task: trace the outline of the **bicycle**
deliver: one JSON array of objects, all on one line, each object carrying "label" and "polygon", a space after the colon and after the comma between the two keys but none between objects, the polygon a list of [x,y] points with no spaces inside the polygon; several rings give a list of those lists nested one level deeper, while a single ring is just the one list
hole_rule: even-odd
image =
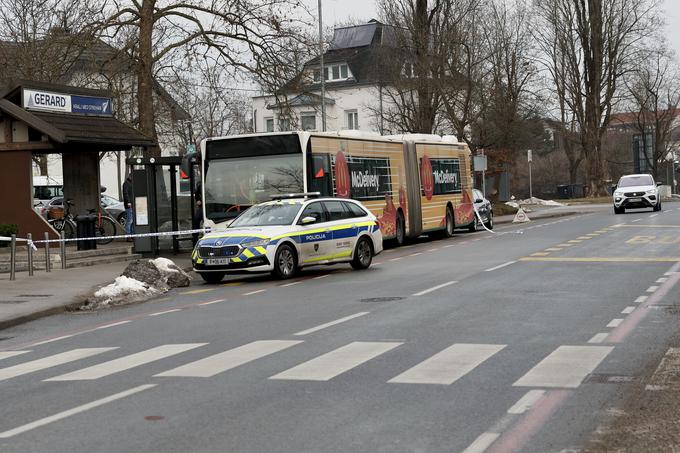
[{"label": "bicycle", "polygon": [[[70,211],[70,207],[75,205],[71,200],[65,200],[65,204],[66,208],[53,208],[48,215],[48,223],[58,232],[64,232],[65,239],[72,239],[76,238],[77,224],[76,226],[75,218]],[[116,234],[116,221],[107,215],[102,215],[102,210],[101,209],[88,209],[89,214],[97,214],[97,219],[95,223],[95,236],[102,239],[96,239],[96,244],[103,245],[113,242],[113,238]]]}]

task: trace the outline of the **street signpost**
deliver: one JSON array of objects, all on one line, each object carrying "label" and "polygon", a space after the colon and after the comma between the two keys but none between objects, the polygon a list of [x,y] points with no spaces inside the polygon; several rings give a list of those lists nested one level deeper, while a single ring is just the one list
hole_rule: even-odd
[{"label": "street signpost", "polygon": [[527,156],[529,168],[529,182],[530,200],[533,201],[532,182],[532,150],[530,149],[528,150],[527,151]]},{"label": "street signpost", "polygon": [[482,190],[484,197],[486,197],[485,182],[485,172],[487,169],[487,156],[483,154],[474,156],[473,161],[474,171],[481,171],[482,175]]}]

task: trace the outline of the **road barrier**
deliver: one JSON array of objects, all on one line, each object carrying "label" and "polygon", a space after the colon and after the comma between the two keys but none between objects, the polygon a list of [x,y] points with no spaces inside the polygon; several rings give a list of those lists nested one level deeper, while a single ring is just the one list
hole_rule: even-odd
[{"label": "road barrier", "polygon": [[61,239],[49,239],[49,233],[45,232],[44,235],[45,239],[34,241],[31,233],[28,233],[26,238],[19,238],[14,234],[10,237],[0,236],[0,242],[10,242],[10,280],[16,280],[16,250],[17,242],[25,242],[27,246],[28,270],[29,276],[34,276],[33,253],[38,250],[35,244],[45,244],[45,260],[46,272],[51,272],[50,250],[48,244],[59,243],[60,247],[61,268],[66,270],[66,243],[84,240],[120,239],[152,237],[175,236],[211,232],[210,228],[197,229],[152,233],[129,234],[110,236],[104,236],[81,238],[65,238],[64,231],[60,232]]}]

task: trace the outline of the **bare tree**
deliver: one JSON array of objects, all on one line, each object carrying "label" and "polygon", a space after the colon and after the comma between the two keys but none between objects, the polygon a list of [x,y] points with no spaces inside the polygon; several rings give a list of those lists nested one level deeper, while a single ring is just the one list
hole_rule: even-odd
[{"label": "bare tree", "polygon": [[566,81],[559,89],[564,91],[564,101],[578,125],[581,144],[586,163],[586,172],[590,196],[606,195],[609,177],[603,143],[612,110],[620,99],[620,88],[623,76],[635,65],[642,40],[658,27],[657,14],[658,1],[653,0],[544,0],[534,4],[541,19],[536,35],[548,62],[554,67],[555,62],[563,66],[565,73],[552,72],[553,79],[560,83],[557,79],[562,78]]},{"label": "bare tree", "polygon": [[[157,139],[156,111],[153,99],[155,77],[167,70],[188,53],[212,57],[223,65],[256,75],[264,83],[280,79],[289,62],[280,56],[287,55],[287,50],[299,44],[303,21],[298,19],[304,12],[298,2],[290,0],[206,0],[161,2],[157,0],[110,0],[107,15],[93,24],[95,29],[105,31],[111,40],[122,34],[127,34],[136,38],[128,41],[124,49],[135,62],[137,94],[137,108],[140,130],[153,139]],[[151,149],[149,154],[158,155],[161,149]]]},{"label": "bare tree", "polygon": [[[663,46],[649,54],[649,58],[634,71],[627,82],[636,116],[636,127],[641,136],[642,147],[645,151],[644,156],[647,166],[656,180],[660,175],[660,166],[666,160],[672,145],[671,135],[676,124],[676,120],[680,114],[678,107],[680,103],[680,84],[678,80],[680,74],[671,54]],[[646,149],[652,149],[651,154],[647,154]]]}]

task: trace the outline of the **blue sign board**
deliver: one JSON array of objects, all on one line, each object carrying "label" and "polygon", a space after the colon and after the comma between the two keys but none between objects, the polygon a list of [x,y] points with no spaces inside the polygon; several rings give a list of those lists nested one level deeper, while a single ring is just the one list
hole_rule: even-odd
[{"label": "blue sign board", "polygon": [[73,95],[71,98],[71,113],[84,114],[105,115],[110,116],[112,115],[111,100],[107,98],[102,98],[78,96]]}]

